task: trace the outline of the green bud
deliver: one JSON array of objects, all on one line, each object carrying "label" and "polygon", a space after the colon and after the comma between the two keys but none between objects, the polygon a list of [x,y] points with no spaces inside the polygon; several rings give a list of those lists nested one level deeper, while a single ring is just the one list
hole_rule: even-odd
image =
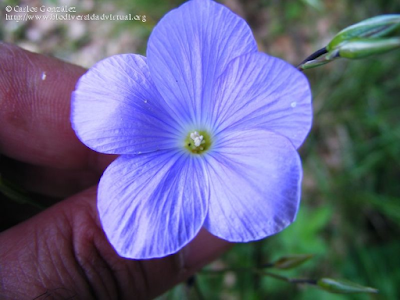
[{"label": "green bud", "polygon": [[357,39],[351,40],[344,44],[339,47],[339,56],[344,58],[353,59],[362,58],[373,55],[378,54],[384,53],[395,49],[400,47],[400,38],[376,38],[374,39]]},{"label": "green bud", "polygon": [[367,19],[363,21],[350,26],[339,32],[331,41],[327,46],[327,50],[330,51],[338,47],[342,44],[346,42],[355,38],[376,38],[383,37],[400,27],[400,14],[394,14],[390,15],[382,15]]},{"label": "green bud", "polygon": [[370,287],[365,287],[347,280],[341,279],[321,278],[323,279],[321,279],[317,281],[317,285],[324,290],[333,293],[345,294],[352,293],[378,293],[378,290]]},{"label": "green bud", "polygon": [[275,262],[274,262],[272,266],[273,268],[282,269],[291,269],[296,267],[302,264],[312,258],[314,256],[311,254],[300,254],[296,255],[293,255],[282,257]]}]

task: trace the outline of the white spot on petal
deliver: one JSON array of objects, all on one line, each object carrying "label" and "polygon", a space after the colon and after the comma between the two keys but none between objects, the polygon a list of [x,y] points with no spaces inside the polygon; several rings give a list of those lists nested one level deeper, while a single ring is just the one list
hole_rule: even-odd
[{"label": "white spot on petal", "polygon": [[291,105],[292,108],[295,108],[297,106],[297,102],[292,102]]},{"label": "white spot on petal", "polygon": [[46,73],[44,72],[42,72],[42,75],[41,78],[43,82],[46,78]]}]

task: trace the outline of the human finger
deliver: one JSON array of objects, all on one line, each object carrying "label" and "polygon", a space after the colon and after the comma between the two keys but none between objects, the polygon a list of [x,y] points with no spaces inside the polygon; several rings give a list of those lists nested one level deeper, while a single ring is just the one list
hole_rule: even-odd
[{"label": "human finger", "polygon": [[190,276],[197,270],[229,249],[232,244],[217,238],[202,229],[197,237],[177,254],[158,259],[146,260],[133,260],[120,257],[109,243],[100,225],[96,207],[96,188],[93,187],[58,204],[30,219],[0,234],[0,259],[2,263],[0,270],[0,278],[6,278],[0,286],[0,294],[3,299],[13,298],[22,299],[44,296],[75,297],[82,299],[148,299],[153,298]]},{"label": "human finger", "polygon": [[61,169],[103,169],[111,161],[109,156],[99,154],[89,149],[79,141],[70,125],[70,96],[78,79],[86,70],[78,66],[70,64],[54,58],[30,52],[10,44],[0,43],[0,123],[0,152],[9,157],[34,165],[54,167]]}]

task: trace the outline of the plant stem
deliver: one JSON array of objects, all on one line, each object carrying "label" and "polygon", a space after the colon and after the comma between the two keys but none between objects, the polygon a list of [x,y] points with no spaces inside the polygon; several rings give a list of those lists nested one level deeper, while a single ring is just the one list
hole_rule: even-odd
[{"label": "plant stem", "polygon": [[201,271],[201,273],[206,274],[215,274],[213,275],[221,274],[227,272],[239,272],[248,271],[253,272],[260,275],[274,278],[278,280],[284,281],[289,283],[298,284],[304,284],[315,285],[317,284],[317,280],[313,279],[291,278],[286,277],[275,273],[273,273],[255,268],[224,268],[226,269],[214,270],[205,270]]},{"label": "plant stem", "polygon": [[261,275],[267,276],[270,277],[283,281],[290,283],[299,284],[308,284],[315,285],[317,284],[317,280],[311,279],[304,279],[290,278],[266,271],[258,270],[256,271]]}]

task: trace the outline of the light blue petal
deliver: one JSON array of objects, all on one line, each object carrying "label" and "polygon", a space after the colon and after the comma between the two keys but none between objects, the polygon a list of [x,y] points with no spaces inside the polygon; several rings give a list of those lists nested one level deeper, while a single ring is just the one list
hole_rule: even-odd
[{"label": "light blue petal", "polygon": [[292,66],[281,60],[262,53],[255,53],[242,56],[231,62],[226,71],[219,79],[214,87],[215,103],[212,120],[216,132],[236,128],[241,130],[257,128],[275,132],[286,137],[298,148],[303,142],[311,128],[312,114],[311,91],[306,77]]},{"label": "light blue petal", "polygon": [[98,190],[98,208],[101,222],[106,235],[118,254],[124,257],[136,259],[147,259],[165,256],[176,252],[196,236],[203,223],[207,212],[209,195],[208,180],[204,171],[203,161],[197,157],[171,151],[160,151],[141,155],[121,156],[108,167],[101,179]]},{"label": "light blue petal", "polygon": [[201,130],[202,121],[210,110],[210,102],[213,101],[212,88],[216,79],[225,69],[228,63],[233,59],[243,54],[257,51],[257,46],[250,29],[243,19],[234,14],[227,8],[213,1],[205,0],[192,0],[165,15],[154,29],[149,39],[147,53],[149,68],[154,81],[158,89],[174,113],[175,117],[196,128]]},{"label": "light blue petal", "polygon": [[72,126],[80,140],[89,147],[99,152],[115,154],[129,154],[153,151],[160,149],[168,149],[176,146],[179,126],[162,105],[162,98],[152,82],[146,62],[146,58],[138,55],[125,54],[111,57],[99,62],[81,77],[72,96],[72,105],[71,118]]},{"label": "light blue petal", "polygon": [[295,220],[300,201],[302,172],[300,159],[291,142],[285,138],[274,133],[261,130],[254,130],[250,131],[231,131],[224,133],[216,143],[215,148],[205,155],[210,182],[210,196],[209,211],[204,226],[213,234],[223,239],[233,242],[246,242],[261,239],[274,234],[282,230]]}]

